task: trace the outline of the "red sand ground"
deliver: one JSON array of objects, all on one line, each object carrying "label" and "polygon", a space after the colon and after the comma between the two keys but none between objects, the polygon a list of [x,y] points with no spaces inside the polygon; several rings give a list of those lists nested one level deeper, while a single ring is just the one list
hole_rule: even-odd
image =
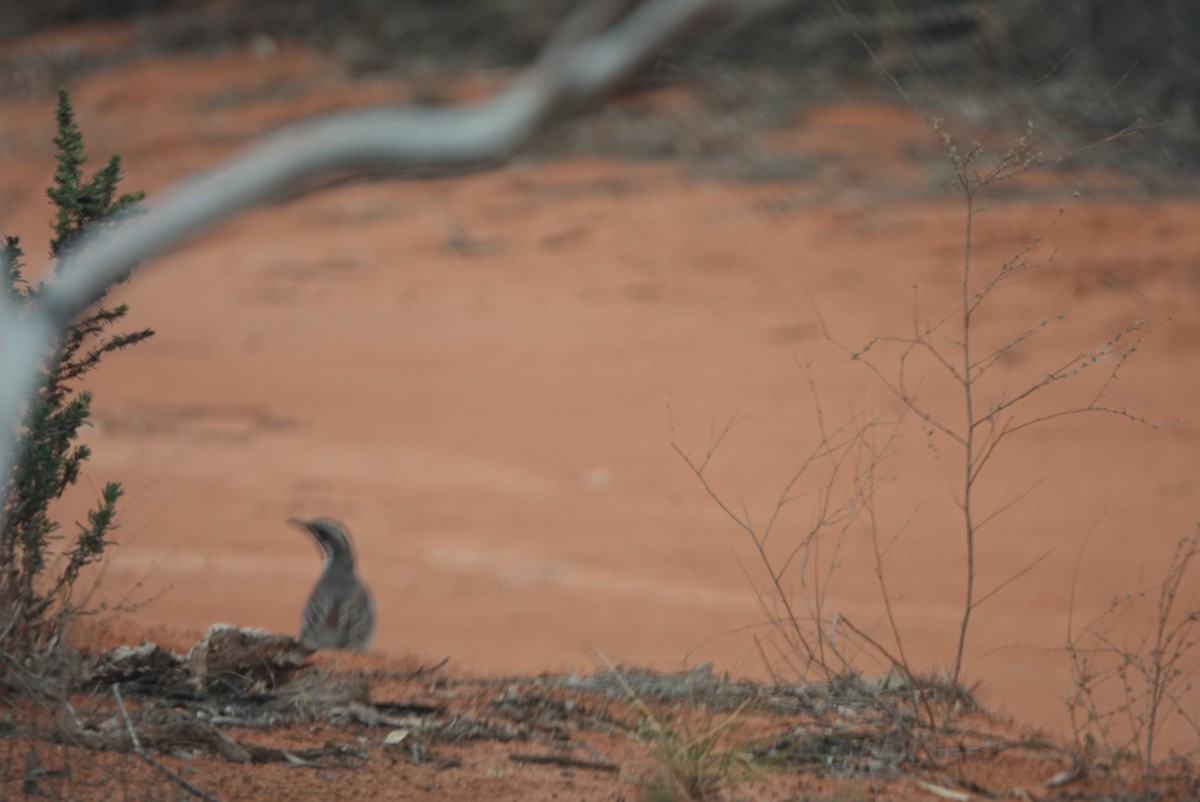
[{"label": "red sand ground", "polygon": [[[313,548],[286,518],[327,514],[348,523],[379,608],[377,660],[449,660],[462,671],[492,674],[596,669],[591,643],[615,661],[672,670],[706,660],[736,675],[765,676],[753,639],[769,635],[751,583],[764,578],[748,538],[722,513],[671,447],[671,436],[694,454],[742,407],[749,418],[730,433],[711,463],[718,492],[763,523],[781,487],[816,441],[816,417],[801,362],[810,361],[827,422],[872,405],[895,412],[882,385],[825,341],[817,313],[844,344],[910,332],[916,283],[922,320],[951,312],[960,277],[964,213],[936,166],[937,141],[914,112],[889,104],[849,101],[813,109],[763,145],[814,156],[811,177],[750,184],[688,179],[677,164],[610,161],[522,162],[465,179],[361,182],[248,213],[144,268],[117,295],[132,307],[131,326],[156,328],[152,342],[111,358],[93,377],[98,426],[86,436],[96,455],[63,517],[80,517],[104,480],[126,486],[120,533],[101,586],[107,604],[136,604],[131,621],[185,638],[219,620],[290,633],[320,564]],[[997,298],[980,339],[996,346],[1058,310],[1069,315],[1005,368],[1013,387],[1070,353],[1095,347],[1142,313],[1158,324],[1111,390],[1112,403],[1170,427],[1155,429],[1099,414],[1068,417],[1010,441],[980,492],[988,509],[1042,480],[1031,495],[989,526],[979,543],[981,587],[986,591],[1044,555],[1035,568],[976,611],[965,671],[987,705],[1027,723],[1069,734],[1063,698],[1072,685],[1063,647],[1073,591],[1076,621],[1093,619],[1112,598],[1158,579],[1178,538],[1195,530],[1200,433],[1193,414],[1200,394],[1200,204],[1192,197],[1149,197],[1120,175],[1063,173],[1034,200],[992,200],[977,221],[974,253],[981,270],[993,268],[1045,231],[1075,187],[1105,189],[1104,199],[1075,199],[1034,255],[1055,260]],[[290,47],[262,58],[246,50],[139,60],[84,76],[72,90],[93,159],[121,151],[131,188],[159,189],[209,165],[279,123],[325,110],[407,97],[403,84],[348,78],[329,60]],[[951,496],[958,456],[945,441],[933,452],[913,424],[883,471],[895,479],[877,500],[882,533],[909,523],[886,566],[910,660],[924,669],[951,664],[964,592],[964,551]],[[36,264],[48,212],[42,191],[52,170],[51,102],[6,100],[0,132],[0,216],[4,233],[20,233]],[[849,532],[825,607],[887,637],[866,533]],[[812,516],[807,498],[788,506],[774,536],[781,551],[793,547]],[[1087,376],[1055,401],[1084,403],[1097,384]],[[928,384],[930,403],[958,409],[942,384]]]}]

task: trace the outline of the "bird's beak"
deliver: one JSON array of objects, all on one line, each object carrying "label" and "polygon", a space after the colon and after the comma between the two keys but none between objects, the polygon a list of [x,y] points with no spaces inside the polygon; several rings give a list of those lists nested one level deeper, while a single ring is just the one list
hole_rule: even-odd
[{"label": "bird's beak", "polygon": [[318,546],[323,555],[327,554],[328,549],[323,538],[319,535],[317,531],[310,526],[307,520],[296,518],[289,518],[288,522],[304,530]]}]

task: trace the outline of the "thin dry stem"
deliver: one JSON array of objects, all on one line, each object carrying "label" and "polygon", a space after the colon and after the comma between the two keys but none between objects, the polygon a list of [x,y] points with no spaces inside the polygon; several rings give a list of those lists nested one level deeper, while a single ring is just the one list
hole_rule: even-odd
[{"label": "thin dry stem", "polygon": [[132,748],[137,755],[150,766],[188,793],[206,802],[220,802],[220,800],[194,785],[151,755],[142,745],[124,704],[118,685],[114,684],[112,689],[121,717],[131,741]]},{"label": "thin dry stem", "polygon": [[[1037,262],[1030,257],[1049,231],[1060,222],[1068,206],[1062,206],[1042,230],[982,282],[977,281],[974,248],[980,195],[997,182],[1013,178],[1040,164],[1040,155],[1031,149],[1039,140],[1032,126],[992,164],[983,165],[986,153],[983,142],[974,142],[964,151],[932,120],[933,131],[942,137],[947,160],[952,164],[964,205],[963,231],[958,300],[954,310],[931,323],[920,322],[916,299],[910,336],[876,336],[860,348],[850,349],[837,342],[821,319],[826,338],[852,359],[865,365],[887,391],[917,417],[932,435],[942,436],[957,449],[956,486],[950,491],[962,522],[964,588],[951,679],[956,683],[961,681],[973,616],[978,607],[1037,565],[1045,554],[983,594],[977,588],[979,531],[1033,492],[1036,482],[989,513],[978,510],[977,490],[999,446],[1018,432],[1068,416],[1098,411],[1153,426],[1144,418],[1106,400],[1124,365],[1153,327],[1144,313],[1105,341],[1100,347],[1068,358],[1013,393],[1004,388],[988,399],[981,379],[1007,357],[1028,346],[1052,324],[1066,319],[1060,311],[1017,333],[999,347],[977,355],[978,312],[989,299],[1028,270],[1050,264],[1054,256]],[[1101,363],[1109,364],[1097,387],[1082,403],[1045,413],[1021,414],[1030,398]],[[908,376],[918,360],[950,380],[960,393],[961,412],[951,417],[928,409]],[[878,355],[880,347],[893,347],[891,361]],[[953,326],[953,335],[942,340],[944,329]]]},{"label": "thin dry stem", "polygon": [[[1190,606],[1178,610],[1180,591],[1196,586],[1192,573],[1193,562],[1200,553],[1200,542],[1195,535],[1180,539],[1160,582],[1151,588],[1114,597],[1103,612],[1077,631],[1074,619],[1075,591],[1081,569],[1077,561],[1072,587],[1066,644],[1074,677],[1074,690],[1066,702],[1077,740],[1083,741],[1086,752],[1097,742],[1115,747],[1118,759],[1126,750],[1136,756],[1144,789],[1153,789],[1161,764],[1159,738],[1169,720],[1179,720],[1200,739],[1200,723],[1192,711],[1193,678],[1200,669],[1200,607]],[[1124,621],[1125,626],[1146,633],[1133,643],[1115,638],[1116,625],[1138,613],[1138,603],[1153,598],[1148,620]]]},{"label": "thin dry stem", "polygon": [[[810,363],[801,363],[815,412],[818,440],[780,487],[764,522],[757,525],[744,504],[734,507],[711,480],[708,471],[727,435],[746,416],[744,403],[720,429],[715,429],[704,452],[694,456],[680,444],[670,403],[671,444],[712,500],[751,539],[758,568],[766,573],[765,583],[754,581],[750,568],[738,562],[755,592],[756,601],[773,633],[782,641],[776,660],[768,657],[763,639],[755,638],[756,648],[774,678],[779,679],[781,665],[798,678],[807,679],[815,668],[827,680],[852,671],[854,660],[836,640],[838,616],[828,613],[828,600],[843,545],[885,479],[879,472],[880,465],[893,454],[900,423],[853,412],[836,427],[828,422]],[[785,508],[801,500],[808,502],[810,519],[792,545],[779,557],[769,546]],[[893,666],[896,662],[889,651],[858,638],[851,648],[859,651],[864,645]],[[798,593],[790,589],[787,576],[799,577]]]}]

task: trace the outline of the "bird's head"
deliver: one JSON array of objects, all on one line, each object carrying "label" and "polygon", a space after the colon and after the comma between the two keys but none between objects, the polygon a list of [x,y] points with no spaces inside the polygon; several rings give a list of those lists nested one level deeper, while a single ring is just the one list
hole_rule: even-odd
[{"label": "bird's head", "polygon": [[327,559],[347,561],[352,565],[354,561],[353,549],[348,532],[340,523],[328,518],[302,519],[292,518],[289,522],[306,530],[322,549]]}]

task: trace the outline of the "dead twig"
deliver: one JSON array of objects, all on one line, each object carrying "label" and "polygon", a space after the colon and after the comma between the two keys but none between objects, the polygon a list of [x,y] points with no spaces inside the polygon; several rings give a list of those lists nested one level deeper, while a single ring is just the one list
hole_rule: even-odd
[{"label": "dead twig", "polygon": [[620,765],[605,761],[597,761],[574,758],[566,755],[545,754],[511,753],[509,759],[518,763],[542,764],[560,766],[558,767],[616,773],[620,771]]},{"label": "dead twig", "polygon": [[114,684],[112,688],[113,694],[135,753],[148,764],[190,794],[207,802],[220,802],[220,800],[191,783],[148,753],[142,745],[126,709],[118,686]]}]

